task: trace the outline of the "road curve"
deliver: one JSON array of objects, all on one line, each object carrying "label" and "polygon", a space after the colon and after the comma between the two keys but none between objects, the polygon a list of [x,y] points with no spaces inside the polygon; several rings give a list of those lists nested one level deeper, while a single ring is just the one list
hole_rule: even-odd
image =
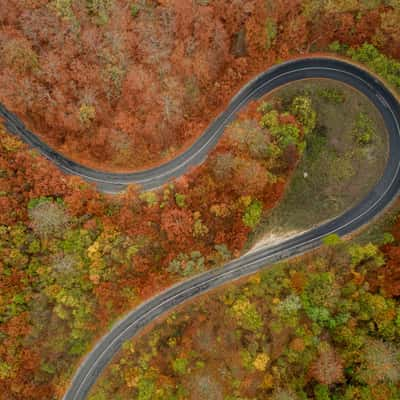
[{"label": "road curve", "polygon": [[25,128],[22,122],[0,104],[0,117],[4,117],[6,127],[12,132],[17,134],[68,173],[79,175],[89,181],[96,182],[102,190],[113,192],[120,190],[130,183],[139,183],[146,189],[158,187],[169,180],[184,173],[188,167],[201,163],[206,157],[209,150],[215,146],[225,127],[233,118],[236,112],[252,100],[256,100],[273,89],[296,80],[308,78],[330,78],[349,84],[366,95],[380,111],[385,122],[389,135],[389,156],[384,173],[375,186],[359,204],[336,218],[304,233],[273,246],[259,248],[215,270],[209,271],[176,285],[147,301],[127,315],[110,330],[97,344],[82,363],[65,395],[63,400],[83,400],[105,367],[120,349],[123,342],[134,336],[145,326],[163,314],[189,299],[221,285],[252,273],[273,262],[303,253],[320,245],[322,238],[333,232],[342,236],[358,229],[376,216],[392,202],[398,193],[400,185],[400,106],[393,94],[378,80],[363,69],[340,60],[321,57],[300,59],[278,65],[261,74],[245,86],[232,100],[228,106],[189,149],[173,160],[156,168],[139,172],[123,174],[101,172],[85,167],[66,158],[56,152]]},{"label": "road curve", "polygon": [[[199,164],[204,161],[209,151],[215,146],[224,130],[225,126],[234,118],[236,112],[250,101],[256,99],[275,88],[292,81],[309,77],[323,77],[337,79],[360,88],[363,79],[368,82],[377,90],[381,90],[381,85],[375,82],[372,77],[353,65],[337,60],[323,57],[317,58],[301,59],[278,65],[261,74],[244,86],[232,100],[227,107],[209,126],[199,139],[190,147],[174,159],[155,168],[129,173],[114,173],[97,170],[79,164],[60,154],[44,142],[36,135],[27,129],[19,118],[0,104],[0,116],[5,120],[5,124],[9,131],[18,135],[26,142],[55,164],[66,173],[80,176],[86,180],[97,184],[99,190],[114,193],[123,190],[128,184],[135,183],[142,185],[144,189],[154,189],[174,178],[182,175],[191,167]],[[378,102],[373,95],[374,104]]]},{"label": "road curve", "polygon": [[[311,58],[291,61],[272,68],[259,76],[248,84],[236,95],[227,108],[210,126],[201,138],[184,154],[163,166],[140,174],[146,187],[155,187],[169,179],[184,172],[188,166],[201,161],[206,155],[207,151],[215,145],[225,126],[233,117],[237,111],[251,100],[257,99],[278,86],[297,80],[307,78],[329,78],[347,83],[365,94],[379,110],[385,122],[389,135],[389,155],[384,174],[367,196],[356,206],[334,219],[304,233],[273,246],[260,248],[237,259],[218,269],[206,272],[172,287],[146,302],[127,315],[110,330],[97,344],[82,363],[65,395],[63,400],[83,400],[105,367],[120,349],[123,342],[131,338],[145,326],[163,314],[189,299],[226,283],[255,272],[267,264],[299,254],[320,246],[322,238],[333,232],[342,236],[358,229],[376,216],[392,202],[398,193],[400,185],[400,106],[393,94],[378,80],[364,70],[352,64],[330,58]],[[107,179],[112,180],[112,174],[107,174]],[[126,176],[134,177],[139,175],[131,174]]]}]

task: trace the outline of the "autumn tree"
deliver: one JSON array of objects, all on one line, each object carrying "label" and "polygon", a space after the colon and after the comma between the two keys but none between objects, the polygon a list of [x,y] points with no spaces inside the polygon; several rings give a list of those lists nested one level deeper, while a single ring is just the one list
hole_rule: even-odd
[{"label": "autumn tree", "polygon": [[193,217],[189,210],[174,208],[170,208],[163,211],[161,218],[161,228],[166,234],[169,240],[177,242],[183,241],[192,235],[193,229]]},{"label": "autumn tree", "polygon": [[382,382],[386,382],[397,383],[400,378],[400,367],[398,355],[399,354],[398,349],[393,346],[392,344],[383,342],[382,340],[377,340],[371,339],[366,343],[360,356],[361,360],[361,364],[357,372],[357,377],[363,382],[372,385]]},{"label": "autumn tree", "polygon": [[326,344],[321,344],[318,356],[312,363],[310,367],[309,372],[310,376],[322,384],[330,385],[334,383],[338,383],[343,381],[344,377],[343,368],[343,363],[341,359],[335,351],[330,345],[325,343]]},{"label": "autumn tree", "polygon": [[69,218],[62,206],[58,203],[45,198],[45,199],[32,200],[29,204],[29,216],[31,220],[33,230],[39,235],[47,238],[51,235],[58,235],[64,231],[67,226]]}]

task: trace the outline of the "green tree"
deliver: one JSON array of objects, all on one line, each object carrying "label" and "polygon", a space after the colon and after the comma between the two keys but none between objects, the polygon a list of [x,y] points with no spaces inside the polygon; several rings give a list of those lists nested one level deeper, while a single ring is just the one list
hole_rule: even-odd
[{"label": "green tree", "polygon": [[241,297],[235,301],[231,308],[233,315],[238,322],[240,326],[244,328],[253,332],[257,332],[261,330],[263,326],[263,321],[261,316],[257,310],[256,306],[250,302],[247,298]]},{"label": "green tree", "polygon": [[154,381],[150,379],[146,378],[141,378],[139,381],[137,386],[138,390],[138,395],[137,399],[140,400],[153,400],[156,389],[156,385]]},{"label": "green tree", "polygon": [[335,234],[332,234],[325,236],[322,241],[325,246],[333,247],[338,245],[342,243],[342,240],[339,235]]},{"label": "green tree", "polygon": [[314,389],[315,400],[331,400],[329,387],[326,385],[319,384],[315,386]]},{"label": "green tree", "polygon": [[277,35],[277,26],[276,22],[272,19],[268,17],[266,24],[265,33],[266,31],[266,41],[265,46],[267,50],[269,50],[273,44],[275,39]]},{"label": "green tree", "polygon": [[172,363],[172,367],[174,371],[175,372],[180,375],[184,375],[187,371],[189,360],[185,358],[176,358]]},{"label": "green tree", "polygon": [[365,145],[370,144],[373,140],[376,133],[374,125],[373,127],[373,122],[366,113],[362,112],[357,115],[355,125],[352,132],[355,139],[359,144]]},{"label": "green tree", "polygon": [[186,204],[185,202],[186,196],[184,194],[176,193],[175,196],[175,201],[178,207],[183,208],[187,205]]},{"label": "green tree", "polygon": [[307,96],[297,96],[293,98],[292,103],[290,107],[290,111],[301,123],[304,129],[305,136],[310,133],[315,129],[317,118],[317,112],[313,109],[311,97]]},{"label": "green tree", "polygon": [[247,207],[243,216],[243,221],[245,225],[251,228],[254,228],[259,222],[261,218],[262,212],[262,204],[261,202],[257,200],[253,200],[248,207]]},{"label": "green tree", "polygon": [[383,256],[379,250],[377,246],[371,243],[369,243],[363,246],[359,245],[354,245],[350,246],[348,251],[351,257],[351,261],[354,266],[358,265],[368,260],[372,260],[377,267],[384,265],[384,260]]},{"label": "green tree", "polygon": [[379,50],[371,44],[365,42],[363,45],[353,48],[349,48],[345,53],[354,60],[362,63],[366,65],[381,76],[383,78],[398,88],[400,88],[400,62],[392,58],[390,58],[379,52]]}]

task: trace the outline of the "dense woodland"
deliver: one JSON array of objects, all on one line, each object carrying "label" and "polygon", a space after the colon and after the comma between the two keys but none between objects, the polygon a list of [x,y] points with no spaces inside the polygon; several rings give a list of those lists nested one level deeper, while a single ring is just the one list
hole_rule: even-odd
[{"label": "dense woodland", "polygon": [[3,130],[0,137],[0,207],[0,283],[2,290],[0,309],[0,358],[0,393],[7,393],[8,399],[50,399],[60,395],[80,356],[84,355],[96,338],[118,317],[145,299],[178,279],[218,266],[240,254],[250,232],[258,223],[263,212],[273,207],[282,195],[287,181],[305,146],[305,138],[315,126],[316,115],[308,96],[295,96],[286,111],[281,106],[265,102],[250,105],[227,129],[217,147],[203,165],[186,176],[156,192],[139,192],[135,186],[119,197],[106,197],[79,179],[62,175],[55,167]]},{"label": "dense woodland", "polygon": [[[316,116],[309,97],[299,94],[288,104],[262,102],[250,104],[226,130],[217,147],[201,166],[156,192],[140,193],[140,188],[132,187],[122,196],[106,197],[78,178],[65,176],[35,152],[1,129],[0,136],[0,400],[48,400],[60,398],[80,359],[111,322],[172,282],[222,264],[241,253],[250,232],[256,227],[262,215],[277,204],[315,126]],[[278,61],[311,51],[330,50],[363,63],[399,88],[399,16],[400,8],[398,2],[360,1],[297,1],[259,2],[196,1],[130,2],[103,0],[6,1],[0,0],[2,11],[0,18],[0,100],[59,149],[90,165],[138,167],[172,155],[171,147],[178,148],[197,136],[234,91],[253,74]],[[394,227],[393,241],[380,250],[387,269],[380,268],[372,290],[386,289],[381,296],[390,303],[397,295],[396,251],[398,238]],[[176,370],[186,370],[185,361],[177,361]],[[329,272],[337,264],[324,263]],[[381,337],[395,342],[396,336]],[[90,149],[78,154],[77,149]],[[330,337],[323,340],[332,345]]]},{"label": "dense woodland", "polygon": [[41,134],[44,139],[72,158],[102,169],[132,170],[155,164],[172,157],[196,138],[244,83],[279,60],[284,60],[293,55],[323,50],[335,40],[354,46],[369,42],[389,56],[400,57],[399,1],[395,0],[250,0],[243,1],[207,0],[182,1],[178,0],[0,0],[0,100],[21,117],[31,129]]},{"label": "dense woodland", "polygon": [[399,218],[395,217],[389,224],[392,233],[381,231],[375,238],[374,242],[347,244],[334,235],[326,237],[324,246],[318,253],[296,261],[267,268],[240,285],[231,285],[181,308],[168,316],[166,320],[141,337],[127,342],[117,358],[109,367],[88,400],[127,399],[150,400],[312,400],[395,400],[400,398],[400,325]]}]

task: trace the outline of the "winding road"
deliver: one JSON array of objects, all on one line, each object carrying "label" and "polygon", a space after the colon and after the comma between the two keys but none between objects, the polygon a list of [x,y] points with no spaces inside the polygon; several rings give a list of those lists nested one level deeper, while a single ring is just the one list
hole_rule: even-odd
[{"label": "winding road", "polygon": [[389,154],[387,164],[383,175],[374,187],[360,203],[340,216],[306,232],[275,245],[259,248],[229,263],[218,269],[206,272],[176,285],[147,301],[127,315],[110,330],[97,344],[83,361],[65,395],[63,400],[83,400],[105,367],[120,349],[123,342],[131,338],[150,322],[191,298],[224,284],[255,272],[268,264],[297,255],[318,247],[325,236],[334,233],[342,236],[353,232],[370,221],[386,208],[397,196],[400,185],[400,106],[394,95],[375,77],[355,65],[335,59],[321,57],[300,59],[278,65],[261,74],[245,86],[232,100],[224,112],[213,122],[199,139],[185,152],[173,160],[156,168],[140,172],[124,174],[107,173],[90,169],[69,160],[53,150],[32,133],[28,131],[17,117],[0,105],[0,114],[6,121],[6,128],[17,134],[68,173],[79,175],[86,179],[97,183],[100,189],[111,192],[119,191],[129,183],[139,183],[146,189],[156,188],[171,179],[185,173],[188,167],[201,163],[217,142],[225,127],[234,117],[235,113],[252,100],[257,99],[276,88],[293,81],[308,78],[329,78],[343,82],[364,93],[382,114],[389,136]]}]

